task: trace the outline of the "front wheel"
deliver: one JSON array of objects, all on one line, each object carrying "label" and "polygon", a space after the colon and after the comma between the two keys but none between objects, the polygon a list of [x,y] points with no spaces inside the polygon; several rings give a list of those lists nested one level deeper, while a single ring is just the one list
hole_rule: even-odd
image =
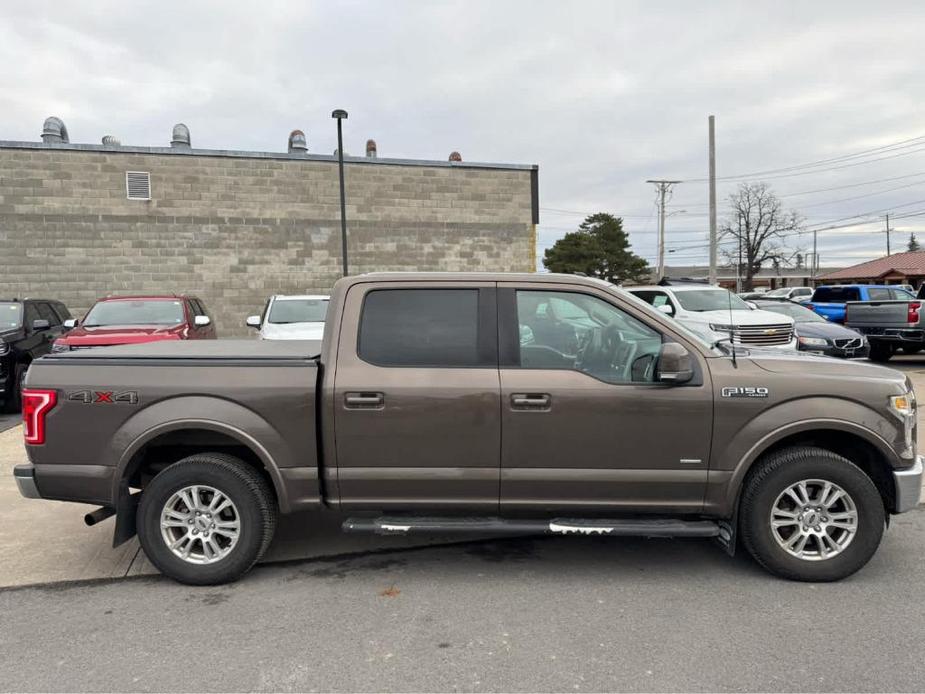
[{"label": "front wheel", "polygon": [[260,558],[272,539],[277,517],[277,505],[270,485],[260,473],[237,458],[219,453],[195,454],[169,466],[156,475],[143,491],[137,514],[138,537],[146,555],[162,573],[182,583],[197,585],[213,585],[234,581],[249,570]]},{"label": "front wheel", "polygon": [[805,581],[835,581],[851,575],[866,564],[879,546],[885,523],[885,509],[879,492],[869,477],[852,462],[828,450],[812,447],[795,447],[771,454],[751,473],[744,487],[741,505],[741,531],[744,545],[759,564],[774,574],[790,579]]},{"label": "front wheel", "polygon": [[21,412],[22,392],[28,368],[27,364],[16,364],[11,382],[12,392],[9,393],[3,405],[3,409],[9,413]]},{"label": "front wheel", "polygon": [[894,353],[894,348],[890,343],[886,342],[872,341],[870,344],[869,358],[873,361],[878,362],[886,362],[890,360]]}]

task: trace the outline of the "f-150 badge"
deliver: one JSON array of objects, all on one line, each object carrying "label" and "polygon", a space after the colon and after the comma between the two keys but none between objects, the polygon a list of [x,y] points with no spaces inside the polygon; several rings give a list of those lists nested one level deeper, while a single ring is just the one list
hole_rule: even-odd
[{"label": "f-150 badge", "polygon": [[730,386],[728,387],[723,387],[721,393],[722,397],[727,398],[767,398],[769,394],[769,389],[765,387],[739,386],[735,387]]}]

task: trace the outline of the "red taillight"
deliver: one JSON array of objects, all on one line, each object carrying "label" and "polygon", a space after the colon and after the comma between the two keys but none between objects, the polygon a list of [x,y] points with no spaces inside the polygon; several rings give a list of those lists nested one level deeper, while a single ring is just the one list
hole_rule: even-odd
[{"label": "red taillight", "polygon": [[46,433],[45,424],[45,418],[48,412],[57,404],[57,394],[55,390],[22,389],[22,414],[24,426],[24,439],[26,444],[35,445],[45,444]]},{"label": "red taillight", "polygon": [[921,302],[911,302],[908,304],[907,323],[919,323],[919,313],[921,306]]},{"label": "red taillight", "polygon": [[816,309],[815,305],[811,303],[807,303],[806,306],[809,309],[815,311]]}]

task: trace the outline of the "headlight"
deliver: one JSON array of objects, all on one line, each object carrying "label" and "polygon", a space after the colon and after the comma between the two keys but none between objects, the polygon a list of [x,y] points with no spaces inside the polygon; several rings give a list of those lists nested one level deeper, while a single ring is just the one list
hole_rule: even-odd
[{"label": "headlight", "polygon": [[730,325],[722,324],[709,324],[709,328],[715,332],[723,332],[727,333],[734,330],[734,326]]},{"label": "headlight", "polygon": [[808,337],[799,337],[798,340],[801,345],[809,346],[822,347],[826,347],[829,343],[827,339],[822,338]]},{"label": "headlight", "polygon": [[914,414],[916,406],[914,391],[910,391],[902,395],[891,396],[889,400],[891,409],[897,414],[902,417],[910,417]]},{"label": "headlight", "polygon": [[56,353],[66,352],[70,349],[68,345],[64,344],[55,343],[52,345],[51,352]]}]

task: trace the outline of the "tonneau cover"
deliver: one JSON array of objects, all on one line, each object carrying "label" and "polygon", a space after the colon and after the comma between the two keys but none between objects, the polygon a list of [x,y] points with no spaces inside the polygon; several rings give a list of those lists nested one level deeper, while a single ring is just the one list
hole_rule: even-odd
[{"label": "tonneau cover", "polygon": [[148,359],[167,360],[174,359],[219,360],[303,360],[315,358],[320,355],[322,342],[317,340],[289,340],[221,339],[217,340],[173,340],[85,349],[53,354],[43,357],[43,361],[98,359]]}]

